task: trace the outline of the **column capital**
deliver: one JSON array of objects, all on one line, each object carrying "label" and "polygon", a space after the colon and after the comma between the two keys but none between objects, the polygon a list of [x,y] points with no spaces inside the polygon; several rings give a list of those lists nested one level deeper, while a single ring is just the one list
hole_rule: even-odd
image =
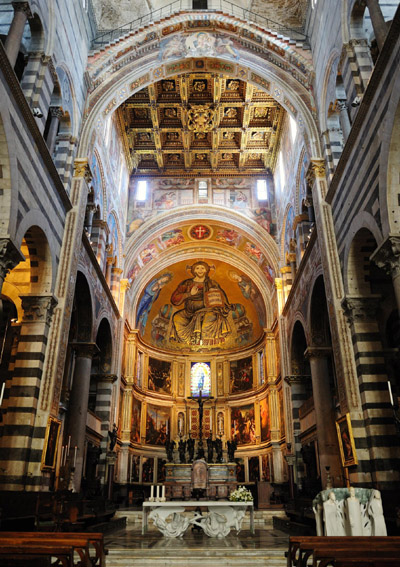
[{"label": "column capital", "polygon": [[[307,222],[309,222],[309,217],[307,213],[303,213],[298,215],[294,218],[293,225],[293,231],[296,232],[296,229],[298,225],[299,224],[306,221]],[[305,202],[306,206],[311,206],[312,203],[309,204],[309,205],[306,203]]]},{"label": "column capital", "polygon": [[76,342],[71,344],[78,357],[85,358],[91,358],[100,351],[96,343],[86,342]]},{"label": "column capital", "polygon": [[326,358],[332,353],[332,349],[329,347],[324,347],[310,346],[305,350],[304,355],[306,359],[319,358]]},{"label": "column capital", "polygon": [[295,383],[302,384],[311,381],[311,375],[307,375],[296,374],[292,375],[288,375],[284,377],[285,382],[292,386],[292,384],[297,384]]},{"label": "column capital", "polygon": [[120,280],[120,284],[121,292],[125,293],[125,292],[129,290],[131,286],[130,281],[127,279],[125,278]]},{"label": "column capital", "polygon": [[326,172],[325,159],[315,158],[310,160],[312,169],[316,178],[326,178]]},{"label": "column capital", "polygon": [[393,278],[400,276],[400,235],[389,235],[371,256],[370,259],[380,268]]},{"label": "column capital", "polygon": [[[91,379],[95,380],[97,382],[103,382],[114,383],[118,378],[119,377],[115,374],[105,374],[107,373],[101,374],[91,374]],[[76,344],[81,344],[79,343],[74,343],[74,348]],[[96,355],[96,352],[92,353]],[[94,343],[90,343],[88,344],[92,344]]]},{"label": "column capital", "polygon": [[50,109],[51,116],[55,118],[61,119],[63,115],[63,112],[60,106],[50,106],[49,111]]},{"label": "column capital", "polygon": [[346,111],[348,107],[347,100],[345,99],[337,99],[336,104],[337,107],[340,112]]},{"label": "column capital", "polygon": [[44,323],[50,326],[51,319],[55,308],[58,302],[56,298],[52,295],[45,295],[27,294],[20,296],[23,310],[23,314],[22,321],[25,323]]},{"label": "column capital", "polygon": [[0,241],[0,280],[4,280],[8,272],[14,268],[18,263],[25,260],[24,256],[20,251],[13,243],[10,239],[6,238],[2,238]]},{"label": "column capital", "polygon": [[88,158],[79,158],[74,160],[74,171],[73,176],[76,177],[84,177],[87,183],[90,183],[93,177],[88,161]]},{"label": "column capital", "polygon": [[12,4],[15,13],[16,12],[22,12],[26,15],[28,19],[32,19],[33,17],[29,4],[29,2],[25,1],[13,1]]},{"label": "column capital", "polygon": [[368,47],[368,40],[365,38],[353,38],[349,40],[348,44],[345,44],[345,46],[349,46],[350,48],[359,47]]},{"label": "column capital", "polygon": [[376,314],[382,299],[380,295],[376,294],[372,294],[368,296],[355,296],[347,295],[342,301],[341,305],[345,316],[349,323],[351,324],[357,321],[364,321],[376,319]]}]

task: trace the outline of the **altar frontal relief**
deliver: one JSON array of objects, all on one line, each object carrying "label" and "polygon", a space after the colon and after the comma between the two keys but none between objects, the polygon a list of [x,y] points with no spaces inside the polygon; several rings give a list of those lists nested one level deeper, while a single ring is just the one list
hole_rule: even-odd
[{"label": "altar frontal relief", "polygon": [[146,443],[152,445],[165,445],[166,441],[169,440],[170,424],[170,412],[169,408],[147,405],[146,428]]},{"label": "altar frontal relief", "polygon": [[247,275],[223,262],[213,260],[182,261],[159,273],[147,283],[138,302],[136,323],[143,341],[157,347],[176,351],[188,349],[210,351],[233,349],[249,345],[261,337],[263,330],[260,320],[265,321],[265,309],[259,290]]}]

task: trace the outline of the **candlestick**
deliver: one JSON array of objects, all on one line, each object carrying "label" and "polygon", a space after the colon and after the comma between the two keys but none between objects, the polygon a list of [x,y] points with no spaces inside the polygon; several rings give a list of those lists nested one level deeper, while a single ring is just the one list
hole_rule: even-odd
[{"label": "candlestick", "polygon": [[152,501],[154,498],[154,485],[151,485],[150,498]]},{"label": "candlestick", "polygon": [[62,446],[61,457],[60,462],[60,466],[63,466],[64,462],[63,464],[64,454],[65,448],[66,447]]},{"label": "candlestick", "polygon": [[66,465],[67,453],[67,445],[65,445],[64,448],[65,449],[64,454],[64,461],[63,465],[65,466]]},{"label": "candlestick", "polygon": [[192,421],[191,408],[189,408],[189,432],[191,432],[192,428]]},{"label": "candlestick", "polygon": [[73,466],[75,469],[76,464],[77,452],[77,446],[75,446],[74,451],[74,457]]},{"label": "candlestick", "polygon": [[163,485],[162,488],[162,500],[165,500],[165,485]]},{"label": "candlestick", "polygon": [[156,500],[159,500],[160,496],[160,487],[158,484],[156,487]]},{"label": "candlestick", "polygon": [[0,407],[1,407],[3,399],[5,386],[5,382],[3,382],[0,396]]},{"label": "candlestick", "polygon": [[67,452],[67,456],[69,456],[70,448],[71,436],[68,437]]}]

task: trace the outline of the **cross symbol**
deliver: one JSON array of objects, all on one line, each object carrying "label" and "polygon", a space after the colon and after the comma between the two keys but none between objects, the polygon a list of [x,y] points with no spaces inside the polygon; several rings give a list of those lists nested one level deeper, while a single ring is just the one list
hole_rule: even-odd
[{"label": "cross symbol", "polygon": [[194,230],[195,233],[200,240],[206,233],[208,231],[202,226],[197,226]]}]

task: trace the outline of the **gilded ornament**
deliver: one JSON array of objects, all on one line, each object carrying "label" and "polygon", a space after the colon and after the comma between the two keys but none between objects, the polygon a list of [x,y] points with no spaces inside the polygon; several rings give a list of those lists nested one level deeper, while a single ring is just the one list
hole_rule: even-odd
[{"label": "gilded ornament", "polygon": [[211,105],[193,105],[188,112],[188,130],[196,132],[207,132],[212,130],[214,126],[216,111],[209,106]]}]

